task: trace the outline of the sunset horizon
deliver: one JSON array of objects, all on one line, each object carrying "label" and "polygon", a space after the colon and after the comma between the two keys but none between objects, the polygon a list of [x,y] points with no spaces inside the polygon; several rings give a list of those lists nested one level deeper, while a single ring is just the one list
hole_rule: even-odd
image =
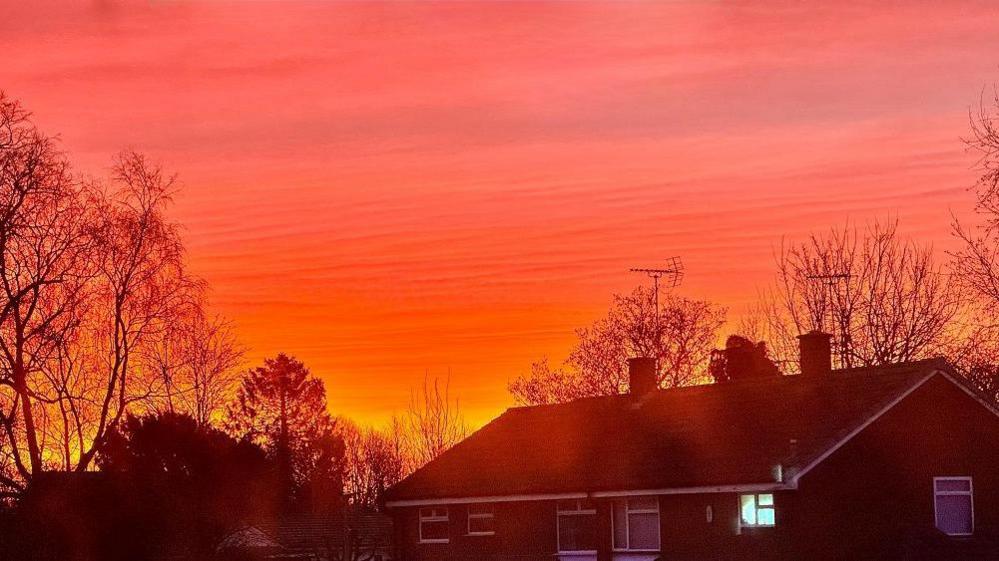
[{"label": "sunset horizon", "polygon": [[970,112],[998,79],[996,9],[989,3],[824,6],[817,3],[782,3],[764,8],[748,3],[679,2],[579,3],[88,3],[27,5],[6,4],[0,13],[3,91],[23,104],[43,132],[57,136],[78,173],[104,178],[118,150],[134,148],[179,177],[170,217],[182,226],[190,270],[208,283],[211,309],[232,321],[248,368],[282,352],[297,358],[325,382],[330,413],[379,427],[406,409],[426,378],[447,379],[470,425],[477,428],[515,404],[506,386],[544,356],[554,365],[565,359],[580,329],[605,315],[615,296],[650,283],[629,268],[658,266],[679,255],[686,277],[672,292],[727,308],[718,347],[773,279],[778,246],[844,226],[898,221],[901,235],[932,246],[942,262],[958,244],[951,231],[952,214],[973,221],[977,156],[966,151]]}]

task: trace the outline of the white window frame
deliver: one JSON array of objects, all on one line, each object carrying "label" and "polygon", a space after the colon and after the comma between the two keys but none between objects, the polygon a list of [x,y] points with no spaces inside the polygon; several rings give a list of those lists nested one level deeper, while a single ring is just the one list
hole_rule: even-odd
[{"label": "white window frame", "polygon": [[[630,502],[631,498],[616,499],[612,505],[611,526],[611,538],[612,548],[614,552],[655,553],[660,552],[662,547],[661,540],[661,523],[658,497],[654,496],[646,496],[641,498],[655,499],[655,509],[647,509],[631,508]],[[657,522],[656,527],[658,548],[652,549],[645,548],[641,549],[631,548],[630,539],[630,516],[633,514],[656,514],[656,518]],[[616,531],[616,515],[615,511],[619,502],[624,502],[625,506],[625,537],[628,543],[626,548],[618,548],[615,543]]]},{"label": "white window frame", "polygon": [[566,555],[591,555],[597,553],[596,549],[586,550],[563,550],[561,543],[561,532],[560,528],[562,516],[596,516],[596,508],[583,508],[583,499],[571,499],[575,505],[575,509],[571,510],[563,510],[560,505],[563,501],[556,501],[556,533],[558,553]]},{"label": "white window frame", "polygon": [[[743,493],[738,496],[739,528],[774,528],[777,524],[777,505],[776,494],[769,492],[763,493]],[[753,497],[754,507],[756,514],[757,523],[753,524],[746,523],[743,518],[742,509],[742,499],[747,496]],[[761,509],[772,510],[774,514],[774,524],[763,524],[759,523],[759,512]],[[772,499],[772,504],[760,506],[760,495],[769,495]]]},{"label": "white window frame", "polygon": [[[467,508],[467,536],[490,536],[495,535],[495,529],[490,531],[472,531],[471,526],[473,519],[491,519],[495,524],[495,513],[493,504],[484,503],[480,504],[470,504]],[[475,509],[484,509],[476,513]]]},{"label": "white window frame", "polygon": [[[965,537],[972,536],[975,530],[974,495],[973,478],[969,476],[944,476],[933,478],[934,525],[939,530],[938,496],[968,496],[970,501],[971,529],[969,533],[944,533],[949,536],[958,537]],[[968,483],[968,491],[938,491],[937,484],[940,481],[960,481]]]},{"label": "white window frame", "polygon": [[[419,509],[419,543],[424,544],[445,544],[450,542],[449,538],[424,538],[423,533],[424,523],[436,523],[443,522],[449,525],[449,509],[446,507],[441,507],[424,507]],[[438,510],[443,510],[444,515],[434,514]],[[428,510],[431,514],[425,514]]]}]

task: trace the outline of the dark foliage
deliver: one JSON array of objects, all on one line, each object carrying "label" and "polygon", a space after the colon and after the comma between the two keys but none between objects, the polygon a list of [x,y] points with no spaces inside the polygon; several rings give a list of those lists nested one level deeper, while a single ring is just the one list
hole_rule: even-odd
[{"label": "dark foliage", "polygon": [[98,460],[101,472],[73,473],[49,473],[31,486],[13,522],[27,529],[18,548],[20,559],[102,561],[178,558],[193,559],[209,557],[223,535],[238,525],[272,516],[275,499],[274,469],[262,450],[252,443],[236,441],[218,430],[201,426],[191,417],[167,412],[161,415],[127,419],[121,430],[111,433]]},{"label": "dark foliage", "polygon": [[322,380],[312,375],[305,365],[293,357],[280,354],[274,358],[265,360],[264,365],[249,370],[242,379],[235,398],[227,410],[226,428],[230,433],[258,444],[276,464],[288,507],[318,511],[330,510],[342,502],[344,451],[343,440],[335,432],[336,423],[328,411],[325,387]]},{"label": "dark foliage", "polygon": [[712,351],[709,371],[716,382],[722,382],[759,377],[781,375],[774,361],[770,359],[765,342],[755,343],[748,338],[737,335],[728,336],[725,348]]}]

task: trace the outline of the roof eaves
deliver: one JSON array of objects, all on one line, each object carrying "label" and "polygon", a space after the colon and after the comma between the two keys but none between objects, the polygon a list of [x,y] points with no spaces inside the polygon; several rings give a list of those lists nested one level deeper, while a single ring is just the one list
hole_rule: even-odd
[{"label": "roof eaves", "polygon": [[953,369],[947,368],[939,371],[943,376],[960,389],[978,402],[995,415],[999,417],[999,405],[994,402],[982,393],[979,389],[975,387],[966,379],[958,375]]},{"label": "roof eaves", "polygon": [[387,501],[386,506],[390,508],[445,505],[454,504],[470,504],[577,499],[626,497],[631,496],[654,495],[709,494],[715,493],[754,492],[753,493],[796,489],[796,483],[770,482],[772,483],[760,483],[652,489],[640,489],[548,494],[544,493],[490,496],[456,497]]}]

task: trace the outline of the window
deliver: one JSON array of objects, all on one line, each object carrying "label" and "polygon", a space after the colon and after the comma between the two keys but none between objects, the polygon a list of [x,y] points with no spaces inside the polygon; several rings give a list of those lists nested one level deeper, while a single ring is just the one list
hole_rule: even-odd
[{"label": "window", "polygon": [[622,551],[659,551],[660,545],[660,533],[658,499],[654,497],[636,497],[613,501],[613,545],[615,550]]},{"label": "window", "polygon": [[596,509],[586,500],[566,500],[557,502],[557,518],[558,546],[559,552],[583,552],[592,553],[596,551]]},{"label": "window", "polygon": [[973,534],[974,523],[973,489],[971,477],[936,477],[934,481],[934,494],[935,524],[938,529],[948,535],[955,536],[969,536]]},{"label": "window", "polygon": [[774,494],[749,494],[740,496],[740,522],[742,527],[770,527],[775,526],[775,515]]},{"label": "window", "polygon": [[449,522],[448,509],[445,507],[433,507],[429,508],[421,508],[419,512],[419,521],[420,543],[448,543],[449,539]]},{"label": "window", "polygon": [[488,504],[473,504],[468,507],[468,521],[467,531],[469,536],[483,536],[494,535],[495,531],[494,524],[494,515],[493,506]]}]

